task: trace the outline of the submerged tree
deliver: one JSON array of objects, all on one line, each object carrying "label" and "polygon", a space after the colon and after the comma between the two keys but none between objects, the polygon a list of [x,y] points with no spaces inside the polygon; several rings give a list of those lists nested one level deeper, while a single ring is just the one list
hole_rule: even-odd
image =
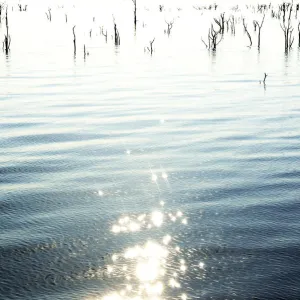
[{"label": "submerged tree", "polygon": [[258,49],[260,49],[260,43],[261,33],[261,29],[263,25],[265,17],[265,13],[261,22],[262,23],[257,23],[259,22],[255,20],[254,22],[255,26],[259,27],[258,28]]},{"label": "submerged tree", "polygon": [[77,26],[73,26],[72,30],[73,32],[73,38],[74,52],[74,56],[76,56],[76,42],[75,27]]},{"label": "submerged tree", "polygon": [[100,27],[101,32],[100,32],[105,38],[106,44],[107,42],[107,38],[108,34],[107,33],[107,29],[104,33],[104,28],[103,27],[104,26]]},{"label": "submerged tree", "polygon": [[137,16],[137,7],[136,0],[132,0],[134,5],[134,26],[136,30]]},{"label": "submerged tree", "polygon": [[47,12],[45,13],[47,17],[47,18],[51,23],[52,17],[51,12],[51,8],[48,8],[48,14]]},{"label": "submerged tree", "polygon": [[250,43],[249,47],[253,46],[252,45],[252,39],[250,34],[247,28],[247,24],[245,23],[245,19],[244,18],[242,19],[243,23],[244,30],[247,35],[249,39]]},{"label": "submerged tree", "polygon": [[201,39],[202,41],[205,45],[208,50],[216,51],[217,47],[218,44],[222,41],[223,37],[223,36],[220,31],[216,31],[213,26],[213,24],[211,24],[211,26],[208,32],[208,43],[204,43],[206,42],[202,39]]},{"label": "submerged tree", "polygon": [[214,19],[214,20],[219,27],[221,29],[219,30],[221,34],[224,34],[225,28],[225,13],[221,13],[220,16],[220,18],[219,19],[215,18]]},{"label": "submerged tree", "polygon": [[231,31],[232,34],[235,35],[235,21],[236,23],[235,18],[233,14],[229,19]]},{"label": "submerged tree", "polygon": [[[294,29],[292,26],[291,17],[292,10],[293,6],[293,4],[291,4],[289,8],[288,6],[289,12],[289,14],[287,20],[284,12],[282,22],[280,25],[284,33],[285,43],[285,51],[288,52],[291,48],[294,41],[294,37],[292,37],[292,33]],[[284,11],[285,13],[285,10]]]},{"label": "submerged tree", "polygon": [[87,51],[86,50],[86,46],[84,43],[84,60],[86,60],[86,56],[89,56],[89,52]]},{"label": "submerged tree", "polygon": [[119,32],[117,28],[117,26],[114,20],[114,39],[115,45],[120,45],[120,37]]},{"label": "submerged tree", "polygon": [[168,27],[167,26],[167,30],[165,30],[165,34],[166,32],[169,36],[173,27],[174,21],[174,20],[169,22],[165,21]]},{"label": "submerged tree", "polygon": [[4,4],[0,3],[0,25],[2,20],[2,15],[3,5]]},{"label": "submerged tree", "polygon": [[155,38],[153,38],[153,40],[149,42],[149,47],[147,47],[148,50],[151,55],[153,54],[153,44],[155,40]]},{"label": "submerged tree", "polygon": [[3,48],[7,56],[7,54],[8,54],[10,50],[11,38],[9,34],[8,18],[7,7],[6,8],[6,13],[5,17],[6,23],[6,32],[5,37],[3,43]]},{"label": "submerged tree", "polygon": [[298,46],[300,49],[300,21],[298,24]]}]

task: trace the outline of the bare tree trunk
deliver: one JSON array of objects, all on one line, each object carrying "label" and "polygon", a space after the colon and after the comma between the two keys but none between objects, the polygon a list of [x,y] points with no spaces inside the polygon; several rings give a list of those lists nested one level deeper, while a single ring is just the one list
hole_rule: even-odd
[{"label": "bare tree trunk", "polygon": [[3,4],[0,4],[0,23],[1,25],[2,18],[2,14]]},{"label": "bare tree trunk", "polygon": [[147,47],[147,48],[151,55],[152,57],[153,51],[153,44],[155,40],[155,38],[151,41],[150,42],[150,47]]},{"label": "bare tree trunk", "polygon": [[134,27],[136,30],[137,16],[137,7],[136,0],[132,0],[134,5]]},{"label": "bare tree trunk", "polygon": [[258,21],[254,21],[255,24],[258,28],[258,49],[260,49],[260,43],[261,33],[261,29],[263,25],[265,17],[265,13],[263,17],[263,18],[260,24],[259,25]]},{"label": "bare tree trunk", "polygon": [[298,24],[298,46],[300,49],[300,21]]},{"label": "bare tree trunk", "polygon": [[75,27],[77,26],[73,26],[73,30],[72,28],[73,32],[73,37],[74,51],[74,56],[76,56],[76,42]]},{"label": "bare tree trunk", "polygon": [[120,45],[120,37],[117,27],[116,23],[114,21],[114,31],[115,45]]},{"label": "bare tree trunk", "polygon": [[245,24],[245,20],[243,17],[243,23],[244,29],[249,39],[250,43],[249,47],[253,46],[252,45],[252,39],[250,34],[247,28],[247,25]]},{"label": "bare tree trunk", "polygon": [[[289,12],[287,20],[285,17],[285,13],[284,12],[282,23],[280,25],[284,33],[285,41],[285,52],[288,52],[292,47],[292,45],[294,41],[294,37],[292,37],[292,33],[294,29],[292,26],[291,17],[292,10],[293,8],[293,4],[291,4],[289,8],[289,5],[286,9],[287,10],[289,9]],[[299,23],[298,25],[298,32],[299,30]],[[300,45],[300,43],[298,40],[298,45]],[[300,38],[300,33],[299,35],[299,40]]]},{"label": "bare tree trunk", "polygon": [[6,24],[6,33],[5,38],[3,44],[4,42],[4,48],[6,55],[8,55],[10,48],[11,38],[9,34],[8,18],[7,7],[6,8],[6,12],[5,16]]}]

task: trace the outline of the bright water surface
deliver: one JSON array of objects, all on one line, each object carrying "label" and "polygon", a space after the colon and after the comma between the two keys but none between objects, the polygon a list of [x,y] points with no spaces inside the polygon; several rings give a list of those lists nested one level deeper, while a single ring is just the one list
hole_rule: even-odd
[{"label": "bright water surface", "polygon": [[[64,299],[105,300],[144,299],[300,299],[300,226],[299,222],[300,156],[299,52],[296,47],[286,56],[283,50],[283,36],[278,21],[267,16],[263,29],[261,51],[256,50],[257,36],[253,35],[254,45],[250,50],[239,19],[236,36],[226,33],[216,53],[209,53],[201,42],[215,13],[195,11],[190,5],[181,11],[170,5],[160,14],[156,5],[141,6],[136,35],[132,27],[132,3],[120,2],[110,7],[86,8],[52,8],[52,22],[47,21],[45,13],[47,7],[29,6],[27,12],[9,11],[12,41],[10,55],[0,57],[0,192],[0,299]],[[114,13],[121,37],[121,47],[114,47],[112,39],[112,19],[110,9]],[[72,25],[76,25],[78,55],[73,56]],[[176,20],[170,37],[164,34],[165,20]],[[253,34],[252,20],[262,18],[247,11],[246,19]],[[143,50],[155,36],[153,57]],[[99,25],[108,30],[108,42],[100,33]],[[259,83],[265,71],[268,75],[266,87]],[[84,42],[90,55],[83,59]],[[6,28],[1,24],[1,37]],[[65,23],[65,12],[70,20]]]}]

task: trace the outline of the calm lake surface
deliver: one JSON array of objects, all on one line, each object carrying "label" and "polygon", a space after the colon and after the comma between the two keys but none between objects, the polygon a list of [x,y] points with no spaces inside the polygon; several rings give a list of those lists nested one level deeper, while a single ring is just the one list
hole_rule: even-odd
[{"label": "calm lake surface", "polygon": [[[262,30],[261,50],[257,50],[257,34],[253,30],[252,20],[262,20],[262,14],[243,9],[237,12],[226,10],[227,17],[234,12],[237,20],[235,37],[227,30],[215,53],[207,50],[201,40],[206,38],[210,24],[222,11],[196,11],[190,3],[183,6],[165,3],[165,10],[159,13],[158,4],[145,2],[139,7],[137,30],[134,34],[132,1],[118,1],[84,4],[52,6],[52,22],[48,21],[45,13],[49,7],[31,1],[26,12],[19,12],[16,3],[8,11],[12,42],[9,55],[1,54],[0,61],[0,299],[52,299],[109,300],[136,299],[300,299],[300,125],[299,78],[300,54],[296,40],[289,54],[284,54],[284,42],[279,20],[272,19],[268,10]],[[113,41],[113,13],[121,36],[121,45],[116,47]],[[243,30],[241,16],[245,16],[254,46],[248,49],[249,41]],[[77,52],[74,58],[72,28],[75,24]],[[170,36],[164,33],[168,22],[175,20]],[[146,48],[154,37],[154,54],[150,55]],[[108,32],[107,43],[99,28],[103,27]],[[5,24],[3,19],[0,31],[4,38]],[[259,83],[267,72],[266,86]],[[83,44],[90,54],[84,59]]]}]

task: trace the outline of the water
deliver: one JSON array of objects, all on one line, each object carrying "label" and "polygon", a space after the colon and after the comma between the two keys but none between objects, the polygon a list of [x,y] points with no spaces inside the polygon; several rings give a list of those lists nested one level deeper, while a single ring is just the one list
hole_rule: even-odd
[{"label": "water", "polygon": [[[206,36],[210,21],[216,13],[195,11],[189,4],[180,11],[167,3],[165,13],[159,13],[156,5],[147,3],[141,8],[136,36],[132,28],[132,5],[121,1],[108,6],[79,8],[70,6],[52,8],[53,19],[51,23],[45,17],[46,5],[29,3],[28,12],[9,11],[12,41],[10,55],[1,54],[0,147],[0,299],[105,299],[300,299],[299,260],[300,112],[298,83],[299,52],[295,45],[288,55],[284,54],[282,33],[278,21],[267,16],[262,32],[262,45],[259,52],[256,47],[257,39],[253,34],[254,46],[250,49],[239,19],[236,36],[226,33],[216,53],[208,52],[200,40]],[[113,12],[120,31],[122,45],[114,47],[112,37],[112,17],[107,11]],[[261,15],[242,10],[250,27],[253,19],[261,20]],[[165,20],[175,20],[170,37],[164,34]],[[76,24],[78,50],[74,58],[72,28]],[[154,51],[152,56],[144,49],[154,37]],[[108,42],[100,33],[100,25],[108,30]],[[266,86],[258,82],[263,79],[264,72],[268,73]],[[83,43],[90,55],[83,58]],[[65,12],[70,20],[65,23]]]}]

